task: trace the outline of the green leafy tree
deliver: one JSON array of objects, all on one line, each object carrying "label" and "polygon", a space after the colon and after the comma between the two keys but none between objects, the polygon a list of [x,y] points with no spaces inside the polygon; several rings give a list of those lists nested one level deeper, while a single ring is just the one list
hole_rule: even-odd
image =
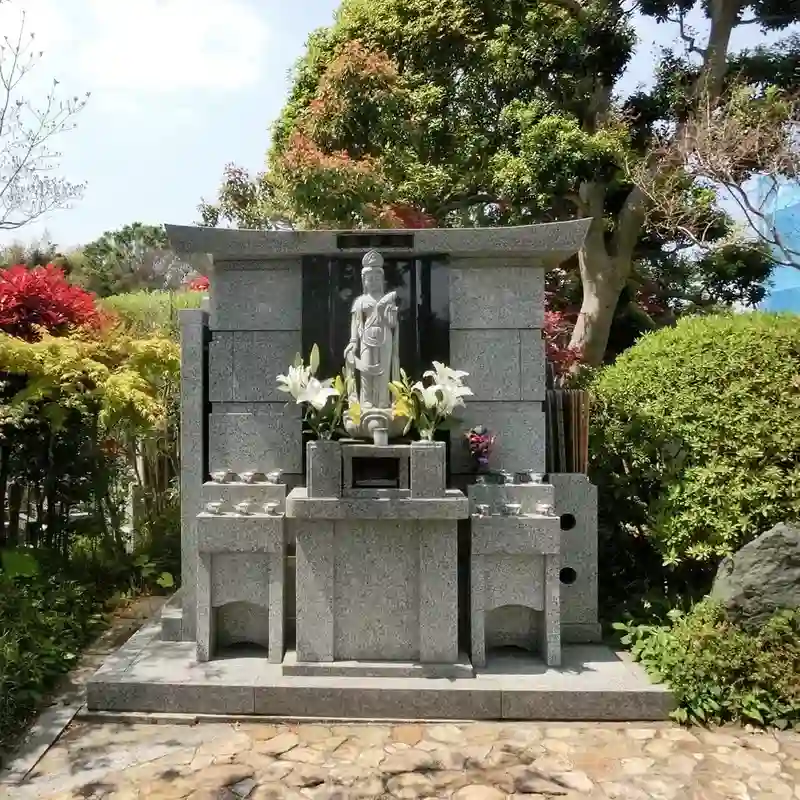
[{"label": "green leafy tree", "polygon": [[186,260],[178,258],[171,250],[163,227],[135,222],[116,231],[107,232],[83,248],[80,257],[76,277],[84,286],[102,297],[140,290],[152,290],[175,289],[197,274],[207,274],[210,264],[204,255],[193,256]]},{"label": "green leafy tree", "polygon": [[[764,57],[737,56],[737,85],[728,86],[728,23],[745,25],[750,7],[740,4],[732,17],[709,3],[706,9],[711,28],[706,43],[680,58],[667,54],[653,91],[618,103],[614,94],[637,41],[628,13],[614,0],[489,3],[485,0],[344,0],[332,26],[314,32],[296,69],[288,101],[276,125],[265,172],[253,177],[229,167],[217,206],[203,206],[203,217],[213,224],[225,220],[250,224],[281,216],[303,226],[451,226],[500,225],[589,217],[593,222],[577,260],[582,294],[571,343],[588,363],[598,364],[604,356],[614,315],[641,259],[653,252],[707,246],[731,236],[733,223],[717,206],[716,191],[687,168],[687,149],[693,141],[707,149],[731,138],[717,135],[719,121],[735,116],[741,133],[751,134],[747,120],[769,125],[770,138],[754,157],[735,149],[726,153],[725,173],[740,182],[763,168],[790,172],[794,162],[774,157],[776,149],[789,154],[787,126],[796,107],[783,93],[765,88],[747,69],[764,71]],[[775,20],[758,6],[755,22],[763,28],[783,26],[800,15],[794,3]],[[665,18],[676,12],[671,4],[644,9]]]}]

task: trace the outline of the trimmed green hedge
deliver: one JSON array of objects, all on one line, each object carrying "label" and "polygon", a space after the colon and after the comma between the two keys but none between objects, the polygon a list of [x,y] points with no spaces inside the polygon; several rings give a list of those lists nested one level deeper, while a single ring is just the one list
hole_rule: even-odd
[{"label": "trimmed green hedge", "polygon": [[138,291],[124,294],[115,295],[99,300],[101,308],[118,316],[132,335],[139,337],[160,336],[170,336],[177,339],[179,333],[177,314],[179,310],[187,308],[199,308],[205,293],[194,291],[167,292],[163,291]]},{"label": "trimmed green hedge", "polygon": [[0,744],[19,734],[24,725],[36,712],[42,700],[54,686],[58,678],[73,667],[82,647],[105,626],[103,603],[97,600],[95,591],[91,588],[72,581],[38,575],[9,577],[7,573],[0,571]]},{"label": "trimmed green hedge", "polygon": [[591,473],[600,490],[601,516],[605,527],[616,532],[618,550],[645,538],[668,565],[703,564],[709,567],[777,523],[800,519],[800,316],[756,313],[684,318],[675,327],[648,334],[610,366],[601,371],[590,387],[595,399],[591,429]]}]

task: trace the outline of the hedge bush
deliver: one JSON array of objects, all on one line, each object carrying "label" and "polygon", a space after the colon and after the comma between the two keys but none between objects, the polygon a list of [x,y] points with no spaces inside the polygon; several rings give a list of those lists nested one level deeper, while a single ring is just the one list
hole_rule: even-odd
[{"label": "hedge bush", "polygon": [[105,624],[102,603],[98,602],[93,588],[61,578],[43,576],[39,574],[11,576],[0,570],[0,744],[19,733],[21,726],[33,716],[48,691],[52,689],[59,677],[74,666],[81,647],[100,631]]},{"label": "hedge bush", "polygon": [[609,528],[625,535],[649,540],[666,565],[713,564],[780,521],[800,518],[800,316],[753,313],[682,319],[675,327],[648,334],[610,366],[600,372],[591,387],[595,398],[591,428],[591,472],[601,496],[601,520]]},{"label": "hedge bush", "polygon": [[672,624],[658,625],[617,624],[617,628],[625,633],[622,640],[654,680],[667,682],[678,704],[673,716],[680,722],[697,724],[751,723],[786,728],[800,728],[800,611],[779,612],[757,632],[749,633],[727,619],[720,605],[704,600],[687,613],[671,612]]},{"label": "hedge bush", "polygon": [[169,336],[177,339],[179,330],[177,312],[185,308],[199,308],[203,297],[202,290],[177,292],[155,291],[139,291],[107,297],[99,301],[100,306],[117,317],[130,334],[137,337],[160,336]]}]

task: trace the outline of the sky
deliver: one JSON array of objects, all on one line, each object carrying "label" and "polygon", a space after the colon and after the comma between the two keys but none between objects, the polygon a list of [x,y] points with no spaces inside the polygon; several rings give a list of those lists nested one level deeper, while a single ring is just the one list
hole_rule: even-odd
[{"label": "sky", "polygon": [[[232,162],[255,171],[263,167],[271,123],[279,114],[288,90],[288,72],[302,52],[309,31],[331,22],[337,0],[137,0],[0,0],[0,35],[15,35],[24,11],[26,29],[35,34],[35,46],[44,52],[34,71],[25,76],[24,95],[33,102],[44,97],[54,77],[62,97],[92,93],[86,106],[76,119],[76,128],[58,137],[54,146],[60,153],[59,173],[72,182],[86,184],[82,199],[15,232],[0,231],[0,244],[38,239],[46,235],[64,251],[131,222],[194,224],[200,199],[214,200],[225,164]],[[621,88],[625,93],[651,78],[659,47],[675,43],[677,30],[640,17],[636,25],[641,41]],[[735,33],[733,45],[737,48],[763,40],[752,25]]]}]

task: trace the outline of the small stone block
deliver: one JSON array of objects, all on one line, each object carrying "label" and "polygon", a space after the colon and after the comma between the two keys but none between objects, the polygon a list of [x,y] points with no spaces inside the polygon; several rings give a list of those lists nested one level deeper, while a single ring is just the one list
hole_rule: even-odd
[{"label": "small stone block", "polygon": [[475,510],[476,504],[489,505],[491,509],[499,511],[506,503],[520,504],[520,514],[532,514],[536,512],[536,506],[540,504],[554,505],[554,488],[550,483],[534,484],[507,484],[503,485],[470,483],[467,487],[471,510]]},{"label": "small stone block", "polygon": [[284,553],[284,516],[251,515],[245,516],[232,514],[214,515],[203,512],[197,517],[198,535],[198,548],[199,552],[218,553],[245,553],[268,552],[280,554]]},{"label": "small stone block", "polygon": [[306,488],[296,488],[287,496],[287,516],[296,518],[326,520],[367,519],[424,520],[465,519],[469,516],[468,500],[464,494],[457,490],[447,490],[444,497],[424,499],[404,498],[367,498],[345,497],[340,499],[308,497]]},{"label": "small stone block", "polygon": [[214,406],[209,418],[209,472],[231,471],[239,474],[254,471],[265,473],[279,468],[288,473],[300,473],[302,469],[301,420],[299,407],[273,403],[257,404],[219,404]]},{"label": "small stone block", "polygon": [[251,264],[238,263],[215,264],[214,278],[210,293],[211,327],[213,331],[299,331],[302,327],[302,271],[300,259],[288,259],[283,262],[271,261],[268,268],[252,268]]},{"label": "small stone block", "polygon": [[558,519],[553,517],[525,515],[516,517],[504,516],[473,517],[471,521],[472,537],[472,553],[476,555],[504,554],[517,555],[559,554],[561,533]]},{"label": "small stone block", "polygon": [[483,266],[468,266],[470,261],[453,262],[450,269],[450,319],[451,329],[461,330],[474,329],[539,329],[543,328],[545,304],[544,289],[544,268],[532,266],[509,266],[489,261]]},{"label": "small stone block", "polygon": [[459,410],[458,424],[451,429],[451,473],[469,474],[472,470],[472,461],[466,444],[465,435],[475,425],[484,425],[497,437],[492,451],[491,462],[493,468],[505,470],[513,473],[528,470],[545,473],[545,414],[540,403],[530,402],[484,402],[472,401],[468,397],[465,408]]},{"label": "small stone block", "polygon": [[411,446],[411,477],[411,498],[436,498],[445,496],[446,455],[444,442],[431,442],[424,444],[416,444]]},{"label": "small stone block", "polygon": [[225,508],[231,509],[238,503],[249,501],[261,508],[268,503],[277,503],[276,511],[280,513],[284,512],[287,489],[286,484],[271,484],[267,483],[251,484],[238,482],[221,484],[213,482],[205,482],[202,487],[202,496],[203,506],[210,502],[222,502]]},{"label": "small stone block", "polygon": [[342,498],[342,449],[338,442],[320,440],[307,442],[306,447],[307,477],[307,495],[311,498],[325,497],[330,498]]},{"label": "small stone block", "polygon": [[472,678],[474,674],[473,666],[466,654],[459,654],[457,661],[453,663],[424,663],[420,661],[362,661],[358,660],[321,663],[317,662],[298,662],[294,651],[287,653],[283,661],[282,671],[284,675],[327,677],[376,678]]},{"label": "small stone block", "polygon": [[[450,363],[470,374],[464,381],[473,392],[472,401],[518,401],[523,399],[521,389],[522,371],[520,357],[520,330],[464,330],[450,329]],[[540,401],[544,399],[544,382],[541,395]]]}]

